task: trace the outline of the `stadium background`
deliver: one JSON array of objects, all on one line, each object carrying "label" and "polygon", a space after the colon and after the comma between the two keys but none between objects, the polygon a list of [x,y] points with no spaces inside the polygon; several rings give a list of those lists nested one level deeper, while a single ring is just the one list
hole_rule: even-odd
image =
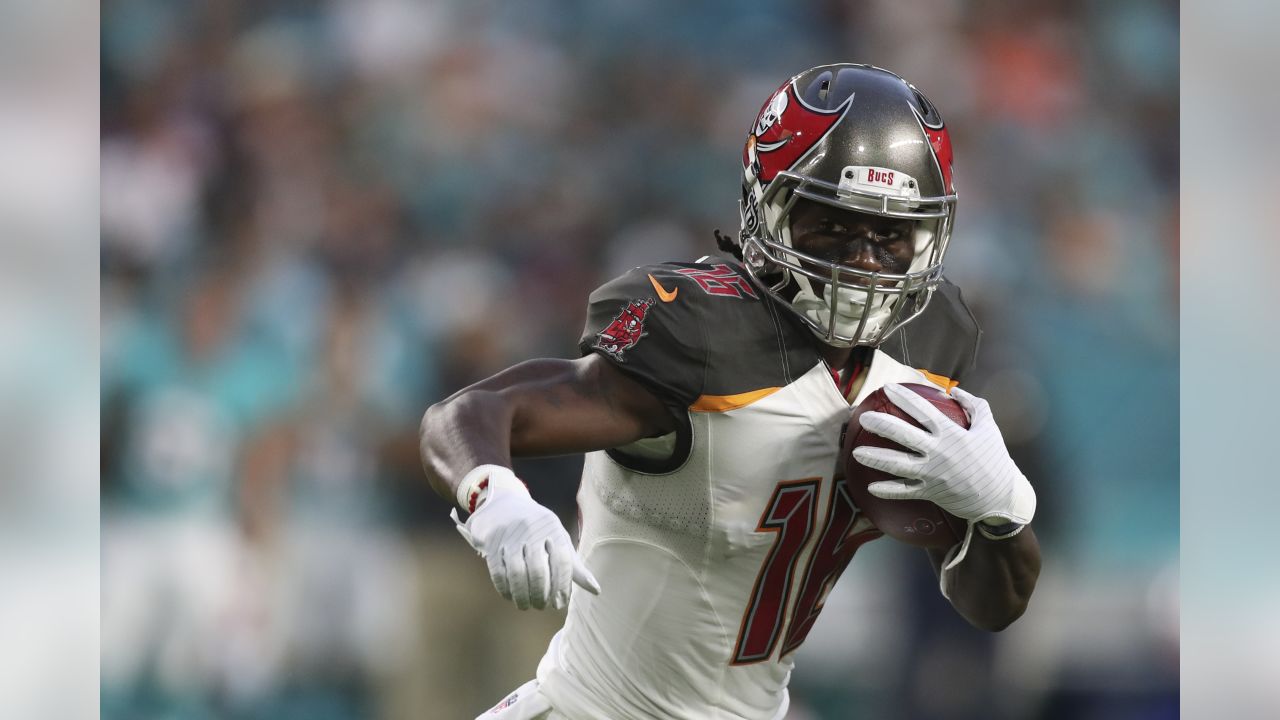
[{"label": "stadium background", "polygon": [[[499,599],[417,469],[415,427],[425,405],[520,358],[572,355],[588,291],[630,265],[712,252],[711,229],[736,229],[737,153],[754,112],[783,77],[823,61],[854,60],[883,65],[909,78],[937,103],[953,132],[961,204],[947,273],[964,288],[987,332],[973,390],[989,398],[1018,460],[1038,488],[1045,571],[1028,615],[997,637],[967,629],[938,596],[923,556],[881,540],[860,552],[796,662],[793,718],[1174,718],[1177,706],[1177,320],[1178,27],[1176,2],[704,2],[221,1],[110,0],[102,4],[102,714],[104,718],[470,718],[530,675],[560,615],[517,612]],[[572,522],[578,458],[519,463],[535,493]]]}]

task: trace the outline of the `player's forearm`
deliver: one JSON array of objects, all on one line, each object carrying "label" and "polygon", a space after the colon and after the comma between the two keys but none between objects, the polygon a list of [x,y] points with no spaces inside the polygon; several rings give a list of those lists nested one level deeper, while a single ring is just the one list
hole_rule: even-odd
[{"label": "player's forearm", "polygon": [[423,468],[430,485],[442,497],[454,503],[456,496],[456,486],[468,471],[480,465],[489,464],[511,467],[510,441],[513,409],[499,393],[484,390],[470,389],[432,406],[426,411],[420,424],[419,449]]},{"label": "player's forearm", "polygon": [[993,632],[1003,630],[1020,617],[1025,611],[1038,579],[1041,562],[1038,542],[1032,529],[1028,526],[1015,537],[997,541],[990,540],[975,531],[966,557],[957,566],[946,572],[948,594],[954,607],[969,622],[976,627]]},{"label": "player's forearm", "polygon": [[540,359],[521,363],[478,383],[429,408],[420,425],[420,452],[426,476],[437,493],[453,501],[455,486],[468,471],[482,464],[510,466],[512,457],[550,456],[584,452],[617,446],[674,430],[676,424],[659,399],[594,354],[578,360]]}]

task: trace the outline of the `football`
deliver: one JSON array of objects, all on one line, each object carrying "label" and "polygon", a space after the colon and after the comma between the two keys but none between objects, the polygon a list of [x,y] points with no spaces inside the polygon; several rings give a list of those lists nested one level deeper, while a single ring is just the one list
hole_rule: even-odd
[{"label": "football", "polygon": [[[887,500],[872,496],[866,486],[872,482],[894,479],[892,475],[865,466],[853,459],[852,452],[855,447],[868,446],[905,450],[901,445],[863,429],[860,420],[865,412],[885,412],[920,428],[920,423],[891,402],[882,389],[877,389],[855,408],[845,428],[839,462],[843,467],[848,489],[856,505],[886,535],[915,546],[947,548],[963,540],[967,525],[965,521],[924,500]],[[968,429],[969,420],[963,408],[952,398],[937,388],[921,384],[903,384],[909,389],[926,399],[950,419]]]}]

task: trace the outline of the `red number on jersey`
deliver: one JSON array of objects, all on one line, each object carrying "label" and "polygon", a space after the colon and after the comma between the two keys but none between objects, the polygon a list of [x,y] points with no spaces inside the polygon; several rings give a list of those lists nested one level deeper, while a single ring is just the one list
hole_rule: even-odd
[{"label": "red number on jersey", "polygon": [[784,656],[801,645],[820,614],[827,595],[860,546],[883,535],[875,528],[851,535],[858,513],[842,478],[832,483],[832,495],[822,532],[799,585],[800,589],[790,623],[785,622],[785,610],[790,597],[791,582],[799,553],[812,535],[814,504],[820,480],[783,481],[777,485],[756,530],[777,532],[774,544],[759,573],[739,633],[732,664],[737,665],[758,662],[770,657],[785,623],[787,630],[779,657]]},{"label": "red number on jersey", "polygon": [[817,546],[808,563],[779,657],[783,657],[801,645],[822,611],[826,597],[860,546],[883,535],[880,531],[873,528],[851,535],[857,516],[857,511],[843,478],[832,484],[832,495],[824,528]]},{"label": "red number on jersey", "polygon": [[815,502],[820,478],[780,482],[775,489],[756,530],[777,533],[774,544],[758,576],[739,633],[732,664],[745,664],[760,661],[771,655],[783,624],[783,614],[789,598],[791,582],[799,552],[806,543],[815,523]]},{"label": "red number on jersey", "polygon": [[704,292],[712,295],[736,297],[740,299],[745,296],[753,298],[759,298],[750,283],[726,264],[718,264],[709,269],[687,268],[676,270],[678,274],[684,275],[696,281]]}]

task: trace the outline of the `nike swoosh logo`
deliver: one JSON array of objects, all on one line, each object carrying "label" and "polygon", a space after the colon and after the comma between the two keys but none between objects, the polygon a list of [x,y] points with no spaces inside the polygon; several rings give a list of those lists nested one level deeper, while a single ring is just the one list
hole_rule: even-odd
[{"label": "nike swoosh logo", "polygon": [[678,287],[674,290],[668,291],[660,284],[652,274],[649,274],[648,277],[662,302],[667,303],[674,301],[678,293]]}]

